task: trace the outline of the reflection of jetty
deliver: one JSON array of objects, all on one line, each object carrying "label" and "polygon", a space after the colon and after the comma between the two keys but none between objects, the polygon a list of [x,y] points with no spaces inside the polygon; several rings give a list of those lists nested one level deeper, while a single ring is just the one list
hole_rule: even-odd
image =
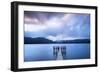
[{"label": "reflection of jetty", "polygon": [[61,60],[66,58],[66,46],[54,46],[53,49],[53,54],[56,60]]}]

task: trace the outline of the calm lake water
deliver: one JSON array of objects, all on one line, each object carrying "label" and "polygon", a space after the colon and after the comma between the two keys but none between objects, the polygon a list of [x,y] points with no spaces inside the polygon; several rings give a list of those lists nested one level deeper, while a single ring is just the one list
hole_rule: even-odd
[{"label": "calm lake water", "polygon": [[86,59],[90,58],[90,44],[86,43],[86,44],[81,43],[83,44],[25,44],[24,47],[24,60],[25,62],[32,61],[44,61],[51,60],[55,60],[55,58],[53,52],[53,46],[66,46],[66,51],[65,49],[66,53],[64,60],[77,59]]}]

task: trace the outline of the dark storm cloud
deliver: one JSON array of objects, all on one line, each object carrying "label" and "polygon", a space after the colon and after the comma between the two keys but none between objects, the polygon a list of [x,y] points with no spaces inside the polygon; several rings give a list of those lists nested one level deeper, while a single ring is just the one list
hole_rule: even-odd
[{"label": "dark storm cloud", "polygon": [[29,11],[24,11],[24,16],[25,18],[24,23],[27,24],[36,24],[37,22],[37,24],[41,23],[42,24],[46,21],[53,17],[57,17],[62,18],[60,17],[64,16],[64,13],[60,13],[50,12],[43,12]]}]

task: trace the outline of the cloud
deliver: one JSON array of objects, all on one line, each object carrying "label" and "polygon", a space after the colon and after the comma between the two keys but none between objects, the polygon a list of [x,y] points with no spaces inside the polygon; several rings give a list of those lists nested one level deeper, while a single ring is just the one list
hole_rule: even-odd
[{"label": "cloud", "polygon": [[52,35],[45,37],[48,39],[54,41],[65,40],[69,40],[82,39],[86,39],[83,37],[73,37],[67,36],[63,34],[60,34],[56,36],[50,36]]},{"label": "cloud", "polygon": [[37,18],[33,18],[27,17],[25,15],[24,22],[26,24],[40,24],[40,22]]},{"label": "cloud", "polygon": [[64,35],[61,34],[56,36],[51,36],[51,35],[46,38],[52,40],[54,40],[52,41],[63,40],[64,39]]},{"label": "cloud", "polygon": [[[30,19],[29,17],[25,17],[25,31],[33,31],[34,33],[35,31],[44,31],[46,28],[48,31],[49,29],[51,30],[51,29],[60,29],[60,30],[63,29],[63,28],[66,24],[65,24],[72,15],[71,14],[63,14],[63,16],[60,18],[58,16],[54,16],[44,22],[42,24],[41,21],[42,21],[42,19],[44,19],[44,18],[41,18],[41,21],[39,21],[39,19],[31,17]],[[42,17],[43,17],[43,16]]]},{"label": "cloud", "polygon": [[[34,33],[36,34],[30,36],[35,37],[37,36],[38,37],[40,36],[48,38],[53,40],[72,39],[75,37],[81,37],[79,36],[83,37],[86,36],[84,37],[89,37],[90,33],[89,35],[90,31],[89,32],[90,28],[90,21],[89,17],[91,17],[87,14],[83,14],[69,13],[54,13],[46,12],[42,13],[44,12],[40,12],[38,13],[34,12],[30,14],[26,14],[25,17],[25,32],[29,32],[31,33],[29,34]],[[39,36],[37,35],[40,34]],[[87,29],[89,30],[86,30]]]},{"label": "cloud", "polygon": [[29,25],[25,24],[25,31],[28,32],[34,32],[32,33],[42,31],[46,29],[47,29],[47,27],[43,25],[42,26],[40,25]]}]

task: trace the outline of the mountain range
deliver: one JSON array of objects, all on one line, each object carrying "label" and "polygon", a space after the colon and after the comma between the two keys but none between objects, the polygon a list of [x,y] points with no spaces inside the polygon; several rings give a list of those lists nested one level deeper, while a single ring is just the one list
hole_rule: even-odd
[{"label": "mountain range", "polygon": [[56,43],[60,44],[73,43],[90,43],[90,39],[80,39],[68,40],[62,40],[54,41],[41,37],[32,38],[30,37],[24,37],[24,44],[50,44],[51,43],[58,44]]}]

